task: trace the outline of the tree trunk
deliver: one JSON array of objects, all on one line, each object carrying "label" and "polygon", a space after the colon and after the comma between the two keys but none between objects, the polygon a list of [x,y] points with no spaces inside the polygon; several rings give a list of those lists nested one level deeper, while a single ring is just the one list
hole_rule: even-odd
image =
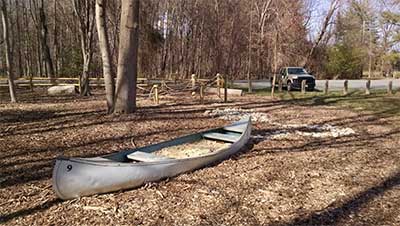
[{"label": "tree trunk", "polygon": [[106,4],[107,0],[96,0],[96,19],[97,29],[99,40],[99,45],[101,53],[103,65],[103,74],[105,85],[106,94],[107,108],[108,113],[112,113],[114,106],[114,99],[115,87],[114,80],[112,75],[110,49],[107,31],[106,18]]},{"label": "tree trunk", "polygon": [[139,0],[122,0],[121,12],[120,38],[118,64],[116,93],[116,100],[114,112],[117,113],[133,113],[136,109],[136,90],[137,68],[137,64],[139,40]]},{"label": "tree trunk", "polygon": [[251,54],[252,36],[252,30],[253,12],[251,7],[250,15],[250,19],[249,34],[248,52],[248,69],[247,73],[248,85],[248,92],[250,93],[252,92],[251,75],[251,64],[252,66],[251,59]]},{"label": "tree trunk", "polygon": [[20,24],[20,14],[19,1],[17,0],[15,2],[15,4],[16,10],[15,8],[16,14],[16,24],[17,34],[18,34],[16,38],[17,45],[16,49],[17,53],[17,70],[18,68],[17,76],[25,76],[24,69],[22,58],[22,53],[21,51],[22,47],[21,38],[22,34]]},{"label": "tree trunk", "polygon": [[59,62],[58,64],[59,61],[58,56],[59,58],[58,51],[58,29],[57,29],[59,25],[58,23],[57,12],[57,1],[54,1],[54,26],[53,28],[54,32],[53,37],[54,61],[54,71],[55,75],[59,75],[58,74],[59,67],[58,69]]},{"label": "tree trunk", "polygon": [[52,83],[54,79],[54,69],[50,53],[50,49],[48,44],[47,41],[48,33],[48,29],[46,23],[46,19],[44,10],[43,5],[39,8],[40,34],[40,38],[43,50],[43,56],[45,63],[45,69],[47,72],[47,76],[51,79]]},{"label": "tree trunk", "polygon": [[8,34],[9,29],[8,18],[6,1],[2,0],[1,10],[2,14],[1,13],[3,28],[3,37],[5,44],[5,51],[6,55],[5,57],[7,70],[8,78],[9,90],[10,94],[11,102],[17,102],[16,97],[13,69],[12,59],[10,47],[9,32]]},{"label": "tree trunk", "polygon": [[90,54],[84,53],[83,67],[83,71],[81,76],[80,77],[80,95],[85,96],[91,95],[90,94],[89,77],[89,73],[91,61],[92,56]]},{"label": "tree trunk", "polygon": [[80,95],[85,96],[90,95],[89,76],[89,72],[92,59],[93,51],[92,45],[93,41],[93,36],[95,20],[95,4],[90,0],[73,0],[73,7],[75,15],[78,21],[81,43],[81,50],[83,58],[83,69],[82,74],[80,77]]}]

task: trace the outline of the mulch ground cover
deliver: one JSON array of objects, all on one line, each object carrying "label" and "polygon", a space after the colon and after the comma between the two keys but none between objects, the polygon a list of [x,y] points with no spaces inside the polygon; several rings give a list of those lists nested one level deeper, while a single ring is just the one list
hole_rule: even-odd
[{"label": "mulch ground cover", "polygon": [[[203,105],[196,96],[164,97],[158,106],[148,99],[139,98],[137,112],[130,115],[107,115],[105,111],[104,94],[99,90],[89,97],[68,96],[48,97],[43,90],[19,92],[20,104],[9,104],[6,93],[0,94],[0,223],[11,225],[187,225],[400,225],[400,129],[397,123],[398,117],[383,116],[372,112],[357,112],[337,107],[300,104],[292,101],[283,101],[252,95],[241,97],[231,97],[229,103],[221,103],[217,97],[207,97]],[[239,154],[217,164],[156,183],[149,183],[139,188],[66,201],[58,199],[52,189],[51,179],[54,160],[57,156],[96,156],[134,147],[147,145],[207,129],[225,125],[231,122],[203,113],[218,108],[222,109],[230,107],[249,109],[267,115],[269,122],[253,122],[253,138]],[[285,124],[329,125],[350,128],[356,132],[348,136],[330,137],[287,136],[277,139],[270,138],[265,134],[271,134]]]}]

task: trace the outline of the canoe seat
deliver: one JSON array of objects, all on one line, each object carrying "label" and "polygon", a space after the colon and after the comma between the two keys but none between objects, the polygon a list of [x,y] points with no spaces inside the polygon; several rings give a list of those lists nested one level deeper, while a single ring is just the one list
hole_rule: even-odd
[{"label": "canoe seat", "polygon": [[232,142],[233,143],[240,139],[241,134],[235,133],[225,133],[209,132],[211,133],[207,133],[203,134],[203,137],[209,139],[215,140],[219,140],[228,142]]},{"label": "canoe seat", "polygon": [[241,123],[238,123],[228,126],[223,127],[224,130],[238,133],[244,133],[242,132],[246,131],[247,125],[247,123],[239,122]]},{"label": "canoe seat", "polygon": [[171,158],[166,157],[162,156],[158,156],[150,153],[138,151],[136,151],[132,153],[128,155],[127,154],[127,158],[132,160],[144,162],[154,162],[171,159]]}]

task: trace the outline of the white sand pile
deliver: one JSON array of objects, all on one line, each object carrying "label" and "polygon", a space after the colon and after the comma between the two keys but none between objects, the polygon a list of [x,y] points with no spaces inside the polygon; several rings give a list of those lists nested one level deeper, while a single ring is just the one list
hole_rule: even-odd
[{"label": "white sand pile", "polygon": [[332,137],[334,138],[352,135],[356,132],[350,128],[344,128],[327,124],[319,125],[295,124],[283,124],[271,121],[270,117],[266,113],[258,112],[250,109],[232,108],[218,109],[212,110],[213,111],[208,110],[203,113],[207,116],[217,117],[224,120],[231,121],[235,121],[251,116],[253,122],[267,122],[274,126],[280,127],[282,129],[269,133],[261,135],[256,135],[252,137],[255,139],[281,139],[297,137],[304,137],[325,138]]},{"label": "white sand pile", "polygon": [[270,121],[267,114],[259,112],[255,112],[255,111],[250,109],[230,108],[221,109],[217,108],[218,109],[212,110],[213,111],[208,110],[204,112],[204,115],[208,116],[217,117],[220,119],[231,121],[236,121],[251,116],[252,122],[268,122]]},{"label": "white sand pile", "polygon": [[335,138],[353,135],[357,133],[353,129],[349,128],[345,128],[334,126],[327,124],[322,125],[282,125],[283,129],[261,135],[252,136],[255,139],[289,139],[297,137],[303,137],[324,138],[328,138],[330,137]]}]

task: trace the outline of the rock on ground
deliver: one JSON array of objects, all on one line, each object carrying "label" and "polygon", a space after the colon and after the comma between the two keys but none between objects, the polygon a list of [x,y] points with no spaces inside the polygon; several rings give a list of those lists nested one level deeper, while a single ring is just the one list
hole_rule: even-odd
[{"label": "rock on ground", "polygon": [[52,96],[57,95],[68,95],[77,94],[77,91],[74,85],[61,85],[57,86],[53,86],[48,89],[48,94]]}]

